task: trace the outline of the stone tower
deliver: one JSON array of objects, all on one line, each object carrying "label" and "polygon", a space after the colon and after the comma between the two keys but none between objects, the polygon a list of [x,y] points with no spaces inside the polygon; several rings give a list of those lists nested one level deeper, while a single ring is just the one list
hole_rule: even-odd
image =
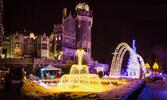
[{"label": "stone tower", "polygon": [[76,23],[77,36],[76,40],[77,38],[77,49],[84,49],[86,53],[86,55],[85,59],[90,60],[91,58],[91,29],[93,21],[93,14],[92,10],[89,10],[89,6],[87,4],[83,3],[79,3],[76,7],[76,15],[75,19]]},{"label": "stone tower", "polygon": [[67,9],[65,7],[63,10],[62,24],[58,24],[54,25],[53,33],[55,34],[55,44],[56,48],[55,46],[57,52],[54,53],[57,57],[58,60],[74,60],[75,56],[73,55],[75,55],[76,47],[76,25],[71,13],[71,11],[67,17],[66,11],[67,13]]},{"label": "stone tower", "polygon": [[45,33],[43,35],[39,36],[38,35],[37,42],[37,57],[39,58],[43,58],[48,59],[49,57],[49,48],[50,50],[49,45],[49,37],[47,37]]},{"label": "stone tower", "polygon": [[3,8],[3,0],[0,0],[0,59],[1,57],[1,56],[3,48],[3,39],[4,31],[2,22],[2,18]]}]

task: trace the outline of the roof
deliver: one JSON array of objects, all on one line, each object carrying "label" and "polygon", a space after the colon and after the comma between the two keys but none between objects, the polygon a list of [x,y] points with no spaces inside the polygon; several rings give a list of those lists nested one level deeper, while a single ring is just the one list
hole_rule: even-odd
[{"label": "roof", "polygon": [[54,67],[51,65],[49,65],[45,67],[40,70],[62,70],[59,68]]}]

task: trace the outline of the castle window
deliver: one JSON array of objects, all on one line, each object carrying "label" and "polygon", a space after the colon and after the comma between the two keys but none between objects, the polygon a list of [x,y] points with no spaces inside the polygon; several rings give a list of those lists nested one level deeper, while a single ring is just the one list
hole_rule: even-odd
[{"label": "castle window", "polygon": [[73,39],[73,43],[75,43],[75,39]]},{"label": "castle window", "polygon": [[59,40],[61,40],[61,36],[59,34]]},{"label": "castle window", "polygon": [[43,50],[47,50],[47,44],[42,43],[42,48]]},{"label": "castle window", "polygon": [[90,53],[90,49],[88,47],[88,53]]},{"label": "castle window", "polygon": [[86,35],[83,35],[83,40],[86,40]]},{"label": "castle window", "polygon": [[85,52],[87,52],[87,48],[83,48]]},{"label": "castle window", "polygon": [[19,36],[16,36],[15,39],[19,39]]}]

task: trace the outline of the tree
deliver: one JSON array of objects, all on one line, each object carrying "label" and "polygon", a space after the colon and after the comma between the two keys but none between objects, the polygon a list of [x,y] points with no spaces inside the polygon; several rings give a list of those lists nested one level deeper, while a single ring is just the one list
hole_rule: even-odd
[{"label": "tree", "polygon": [[157,63],[155,62],[153,66],[153,69],[159,69],[159,67]]},{"label": "tree", "polygon": [[[134,52],[134,54],[130,53],[129,61],[128,61],[128,68],[127,68],[127,71],[128,71],[128,76],[130,75],[130,76],[138,76],[139,75],[139,71],[141,71],[139,70],[139,62],[136,55],[137,53],[136,53],[135,40],[133,40],[132,46],[134,47],[132,48]],[[132,73],[135,73],[135,74]],[[137,74],[135,75],[135,74]],[[132,75],[131,74],[132,74]]]},{"label": "tree", "polygon": [[149,64],[147,63],[146,62],[145,66],[148,70],[149,69],[151,68]]}]

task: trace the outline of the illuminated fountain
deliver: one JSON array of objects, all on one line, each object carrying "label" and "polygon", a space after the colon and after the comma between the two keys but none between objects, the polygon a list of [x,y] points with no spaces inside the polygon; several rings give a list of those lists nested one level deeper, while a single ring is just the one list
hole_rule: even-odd
[{"label": "illuminated fountain", "polygon": [[71,69],[70,70],[70,74],[64,75],[62,76],[58,85],[58,86],[57,90],[60,91],[85,91],[100,92],[102,89],[101,81],[100,80],[98,76],[99,75],[93,74],[89,74],[88,66],[86,65],[82,65],[82,56],[85,55],[85,51],[82,49],[78,49],[75,54],[78,55],[78,65],[72,65]]}]

